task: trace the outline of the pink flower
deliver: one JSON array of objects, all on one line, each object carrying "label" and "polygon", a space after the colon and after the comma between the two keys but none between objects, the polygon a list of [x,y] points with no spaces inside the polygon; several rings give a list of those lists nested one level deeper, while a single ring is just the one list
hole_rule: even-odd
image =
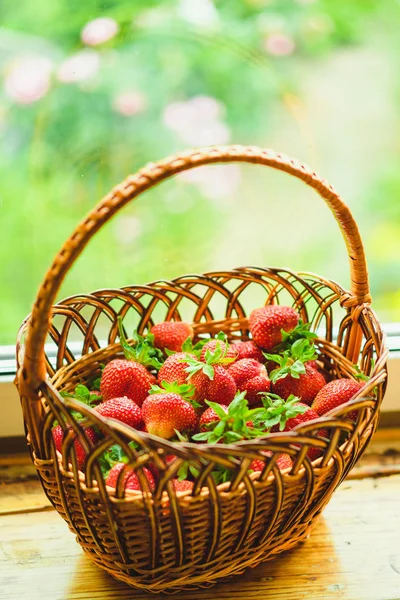
[{"label": "pink flower", "polygon": [[212,1],[213,0],[179,0],[177,9],[180,17],[197,26],[207,28],[215,26],[219,23],[219,15]]},{"label": "pink flower", "polygon": [[50,77],[52,69],[52,64],[50,60],[44,57],[27,57],[16,60],[12,65],[5,79],[5,93],[12,99],[18,103],[23,104],[30,104],[38,100],[47,94],[50,86]]},{"label": "pink flower", "polygon": [[137,91],[131,90],[133,91],[126,91],[120,93],[114,97],[113,106],[114,111],[122,115],[127,117],[132,116],[141,112],[145,110],[147,106],[146,98],[143,94]]},{"label": "pink flower", "polygon": [[183,172],[178,176],[181,180],[196,185],[200,190],[204,196],[214,201],[219,200],[221,204],[225,204],[227,200],[230,200],[240,184],[241,180],[241,172],[238,165],[222,165],[217,167],[209,165]]},{"label": "pink flower", "polygon": [[135,216],[127,215],[116,220],[114,227],[114,234],[115,238],[120,244],[125,245],[130,245],[133,241],[139,237],[142,231],[142,226],[139,220]]},{"label": "pink flower", "polygon": [[206,96],[197,96],[185,101],[172,103],[166,107],[163,117],[164,123],[168,128],[176,132],[182,140],[191,145],[223,144],[229,141],[230,137],[230,131],[227,125],[220,120],[224,112],[224,106],[214,98]]},{"label": "pink flower", "polygon": [[103,43],[113,38],[119,32],[119,26],[115,20],[109,17],[100,17],[93,20],[89,21],[81,31],[81,39],[84,44],[91,46],[95,46]]},{"label": "pink flower", "polygon": [[84,81],[94,76],[98,72],[100,65],[100,58],[97,52],[91,49],[84,49],[76,53],[65,60],[60,66],[57,73],[58,79],[63,83],[71,83]]},{"label": "pink flower", "polygon": [[189,145],[204,145],[225,144],[229,142],[230,138],[230,131],[227,125],[217,121],[206,124],[192,122],[186,129],[179,132],[180,138]]},{"label": "pink flower", "polygon": [[286,56],[292,54],[295,49],[295,44],[293,39],[289,35],[282,33],[271,33],[266,39],[264,43],[264,47],[266,51],[270,54],[274,56]]}]

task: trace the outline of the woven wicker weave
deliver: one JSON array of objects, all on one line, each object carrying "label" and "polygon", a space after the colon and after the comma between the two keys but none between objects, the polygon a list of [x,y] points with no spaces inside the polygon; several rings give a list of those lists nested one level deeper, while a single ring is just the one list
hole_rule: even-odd
[{"label": "woven wicker weave", "polygon": [[[385,391],[387,354],[381,327],[371,307],[366,264],[360,234],[349,210],[331,186],[306,167],[282,155],[252,147],[231,146],[193,150],[148,166],[112,190],[76,229],[56,257],[41,286],[31,315],[21,327],[17,348],[18,368],[17,380],[32,457],[48,497],[75,535],[88,556],[100,567],[131,585],[154,593],[206,586],[272,557],[304,540],[325,504],[367,446],[377,424],[380,404]],[[144,333],[157,321],[184,319],[193,323],[196,336],[213,335],[223,329],[231,340],[249,340],[247,313],[262,303],[292,304],[319,335],[317,342],[323,353],[325,372],[335,377],[355,375],[355,363],[370,379],[354,399],[323,418],[309,422],[288,433],[275,433],[262,440],[245,441],[228,446],[168,442],[103,417],[76,401],[62,399],[59,390],[73,390],[77,382],[91,380],[105,362],[122,354],[118,338],[117,317],[121,316],[128,332],[135,326]],[[340,227],[348,251],[352,291],[346,291],[337,284],[320,276],[272,268],[242,268],[231,271],[184,276],[173,280],[73,296],[53,306],[55,296],[66,273],[94,233],[122,207],[150,187],[177,173],[202,164],[235,161],[257,163],[285,171],[314,188],[327,203]],[[121,479],[116,490],[106,487],[98,463],[99,456],[114,442],[123,446],[140,478],[142,492],[125,491]],[[190,459],[200,472],[192,492],[175,492],[172,482],[181,463]],[[95,448],[70,413],[74,408],[86,415],[87,423],[100,425],[106,435]],[[50,431],[55,418],[72,427],[63,444],[63,457],[56,452]],[[234,471],[233,481],[216,486],[210,473],[217,464]],[[78,470],[73,441],[76,434],[89,455],[84,472]],[[152,492],[142,469],[151,461],[163,474]],[[275,462],[280,452],[287,452],[293,459],[293,468],[280,471]],[[266,467],[262,473],[247,473],[253,458],[264,458]],[[55,362],[45,354],[44,341],[53,340],[58,348]],[[311,463],[306,454],[310,447],[322,449],[322,457]],[[329,434],[325,439],[317,436],[322,424]],[[127,444],[134,439],[141,449],[134,451]],[[172,454],[177,458],[172,465],[165,462],[165,457]],[[345,418],[349,412],[356,410],[356,422]],[[259,452],[267,450],[273,453],[269,459]],[[333,342],[333,325],[340,327]],[[253,297],[262,298],[256,305],[250,303]],[[75,344],[78,333],[83,344]]]}]

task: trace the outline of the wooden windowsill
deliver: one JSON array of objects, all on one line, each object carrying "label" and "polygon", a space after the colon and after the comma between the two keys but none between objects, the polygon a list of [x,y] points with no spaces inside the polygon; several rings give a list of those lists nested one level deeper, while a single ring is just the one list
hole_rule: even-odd
[{"label": "wooden windowsill", "polygon": [[[347,479],[335,493],[308,540],[296,549],[285,553],[276,559],[249,570],[242,576],[227,580],[209,589],[178,594],[179,600],[194,600],[258,598],[262,600],[334,600],[400,600],[400,429],[384,429],[377,432],[366,453]],[[86,558],[62,519],[52,508],[46,498],[27,455],[3,456],[0,461],[0,600],[27,598],[31,600],[104,600],[125,599],[144,600],[153,597],[114,580]]]}]

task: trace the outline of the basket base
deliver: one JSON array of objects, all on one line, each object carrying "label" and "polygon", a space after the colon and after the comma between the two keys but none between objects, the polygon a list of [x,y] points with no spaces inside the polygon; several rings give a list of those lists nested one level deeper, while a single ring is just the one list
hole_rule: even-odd
[{"label": "basket base", "polygon": [[286,532],[281,536],[274,537],[274,545],[268,545],[261,550],[246,559],[241,557],[225,565],[225,569],[221,569],[221,565],[213,563],[210,567],[203,565],[194,573],[189,576],[170,578],[154,579],[150,584],[150,578],[145,575],[132,576],[120,571],[110,569],[102,562],[101,558],[83,547],[83,549],[88,558],[100,568],[106,571],[114,578],[125,583],[131,587],[153,594],[176,594],[180,592],[202,589],[214,586],[224,580],[228,580],[237,575],[243,574],[246,569],[257,567],[260,563],[272,560],[280,554],[290,550],[303,543],[309,538],[311,530],[318,519],[318,513],[312,521],[304,524],[299,524],[295,531],[291,531],[289,539]]}]

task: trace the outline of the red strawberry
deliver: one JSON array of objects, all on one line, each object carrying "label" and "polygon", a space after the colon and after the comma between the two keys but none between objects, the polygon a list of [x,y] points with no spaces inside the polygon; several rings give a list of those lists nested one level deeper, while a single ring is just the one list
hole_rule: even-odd
[{"label": "red strawberry", "polygon": [[261,403],[259,392],[269,392],[271,385],[265,366],[254,359],[241,359],[232,364],[228,370],[229,373],[234,379],[238,389],[242,391],[246,391],[246,398],[248,401],[250,407]]},{"label": "red strawberry", "polygon": [[[199,425],[199,431],[208,431],[207,425],[210,423],[214,423],[219,421],[220,419],[212,407],[208,407],[203,413],[200,418]],[[228,407],[224,405],[220,405],[222,409],[226,412],[228,411]]]},{"label": "red strawberry", "polygon": [[213,379],[208,382],[206,394],[206,398],[211,401],[227,405],[232,401],[235,396],[237,388],[234,379],[222,365],[213,365],[214,375]]},{"label": "red strawberry", "polygon": [[[86,458],[86,453],[78,438],[74,442],[75,451],[78,465],[78,468],[82,470],[85,464]],[[88,428],[84,428],[85,437],[89,439],[89,446],[93,446],[90,442],[95,443],[97,442],[97,436],[95,432],[91,427],[86,427]]]},{"label": "red strawberry", "polygon": [[306,373],[300,374],[298,378],[293,377],[289,374],[285,377],[275,381],[272,386],[273,392],[286,399],[292,394],[300,398],[305,403],[310,405],[320,390],[324,387],[326,383],[325,379],[321,373],[312,368],[307,364],[304,365]]},{"label": "red strawberry", "polygon": [[[319,418],[319,415],[314,410],[303,403],[297,403],[301,406],[308,407],[305,413],[299,414],[295,417],[290,419],[286,422],[285,431],[289,431],[299,425],[308,421]],[[322,455],[322,450],[318,448],[314,447],[310,447],[308,451],[307,450],[307,455],[311,461],[315,460]],[[319,430],[317,435],[321,437],[327,437],[329,432],[325,429]]]},{"label": "red strawberry", "polygon": [[153,326],[150,331],[154,336],[154,346],[162,350],[167,349],[176,352],[180,352],[182,349],[182,345],[188,337],[193,340],[193,331],[192,326],[188,323],[179,321],[175,322],[171,321],[166,321]]},{"label": "red strawberry", "polygon": [[169,439],[175,435],[175,429],[182,433],[186,431],[189,432],[195,428],[197,421],[197,417],[194,409],[190,403],[186,401],[179,395],[175,393],[156,393],[148,396],[143,403],[142,410],[142,414],[148,433],[164,438]]},{"label": "red strawberry", "polygon": [[[155,479],[158,479],[160,476],[160,471],[157,467],[154,462],[150,462],[146,464],[148,468],[151,472]],[[175,455],[165,455],[164,460],[167,468],[175,459]]]},{"label": "red strawberry", "polygon": [[195,355],[182,352],[180,352],[168,357],[159,371],[158,376],[158,380],[161,384],[162,380],[171,383],[177,382],[180,385],[185,384],[189,374],[184,370],[188,367],[188,363],[183,361],[187,358],[196,359]]},{"label": "red strawberry", "polygon": [[[126,489],[135,490],[142,490],[139,480],[137,475],[133,469],[126,469],[126,471],[123,475],[123,484]],[[118,477],[125,465],[124,463],[116,463],[111,469],[106,480],[106,485],[115,488],[117,487],[117,483]],[[149,484],[150,489],[155,489],[155,482],[154,478],[152,474],[147,468],[143,468],[142,470]]]},{"label": "red strawberry", "polygon": [[296,405],[304,407],[307,409],[304,413],[299,414],[295,417],[288,419],[284,431],[288,431],[301,424],[311,420],[319,418],[318,414],[306,404],[302,402],[298,402]]},{"label": "red strawberry", "polygon": [[141,430],[143,429],[144,425],[140,409],[136,403],[126,397],[115,398],[102,403],[94,409],[102,416],[116,419],[136,429]]},{"label": "red strawberry", "polygon": [[115,359],[106,365],[101,378],[100,390],[104,401],[125,396],[134,401],[139,406],[141,406],[151,387],[156,381],[155,377],[141,364],[132,360],[120,359]]},{"label": "red strawberry", "polygon": [[[323,415],[333,409],[347,402],[363,387],[364,383],[356,380],[345,378],[334,380],[323,386],[316,396],[312,405],[312,409],[316,411],[319,415]],[[352,419],[356,418],[356,412],[354,411],[348,414],[348,417]]]},{"label": "red strawberry", "polygon": [[267,377],[267,373],[265,367],[259,362],[254,359],[248,359],[244,359],[238,360],[234,363],[228,367],[228,372],[233,378],[238,388],[241,389],[241,386],[248,380],[260,375]]},{"label": "red strawberry", "polygon": [[234,345],[234,347],[238,353],[238,361],[245,358],[254,359],[262,363],[265,363],[265,358],[261,350],[254,341],[250,340],[248,341],[244,341]]},{"label": "red strawberry", "polygon": [[221,358],[214,363],[217,364],[221,364],[227,367],[237,358],[238,352],[235,346],[231,345],[226,342],[222,340],[216,339],[212,339],[204,345],[201,352],[200,359],[202,362],[206,362],[206,355],[207,351],[208,351],[214,354],[217,349],[220,349],[222,352]]},{"label": "red strawberry", "polygon": [[252,408],[260,404],[261,406],[260,393],[270,392],[271,386],[271,382],[266,376],[260,375],[248,380],[241,386],[240,390],[246,392],[246,397],[248,401],[249,406]]},{"label": "red strawberry", "polygon": [[[280,470],[291,468],[293,464],[291,457],[285,453],[281,453],[276,460],[276,464]],[[261,459],[256,459],[251,462],[250,469],[254,471],[263,471],[266,463]],[[272,454],[269,452],[264,453],[269,456]]]},{"label": "red strawberry", "polygon": [[292,331],[298,323],[299,319],[299,315],[292,307],[276,305],[268,305],[252,311],[249,318],[249,325],[250,331],[254,340],[257,345],[266,350],[271,350],[282,341],[282,337],[281,330],[288,332]]},{"label": "red strawberry", "polygon": [[195,393],[193,397],[194,400],[199,403],[202,404],[207,397],[208,387],[210,381],[207,375],[201,371],[193,374],[187,381],[192,384],[195,389]]},{"label": "red strawberry", "polygon": [[[76,455],[78,467],[81,471],[83,469],[85,464],[86,458],[86,453],[79,439],[75,439],[73,443]],[[57,450],[61,453],[61,448],[62,442],[64,438],[64,433],[60,425],[58,425],[52,429],[52,434],[55,444]],[[87,427],[83,429],[85,435],[88,440],[89,446],[96,443],[98,438],[94,429],[90,427]]]},{"label": "red strawberry", "polygon": [[61,426],[59,425],[58,425],[52,428],[52,435],[55,445],[57,451],[61,453],[63,438],[64,440],[64,432]]},{"label": "red strawberry", "polygon": [[187,480],[182,480],[174,479],[173,482],[174,487],[175,491],[179,492],[188,491],[192,491],[194,486],[194,482]]}]

